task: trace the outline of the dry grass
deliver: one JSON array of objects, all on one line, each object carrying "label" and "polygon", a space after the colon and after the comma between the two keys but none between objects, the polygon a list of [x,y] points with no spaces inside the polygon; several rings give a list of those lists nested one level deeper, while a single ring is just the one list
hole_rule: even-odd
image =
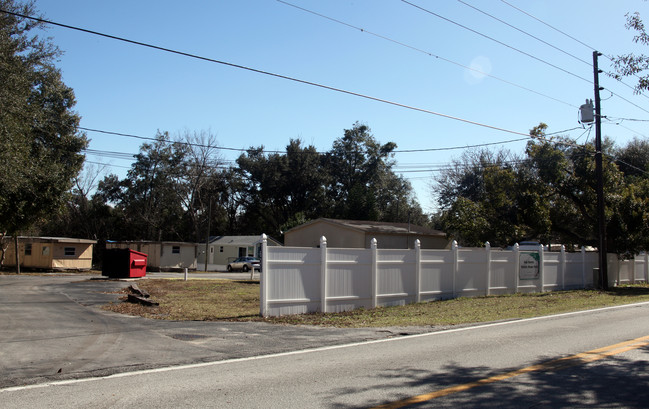
[{"label": "dry grass", "polygon": [[161,304],[157,307],[147,307],[123,302],[109,305],[104,308],[116,312],[150,318],[176,320],[243,321],[264,321],[272,323],[292,325],[313,325],[343,327],[433,326],[453,325],[530,317],[645,301],[649,301],[649,285],[641,285],[617,287],[605,292],[594,290],[565,291],[534,294],[464,298],[407,305],[407,306],[357,310],[341,313],[318,313],[262,319],[259,315],[259,281],[205,280],[178,280],[148,279],[139,281],[138,286],[150,293],[154,301]]},{"label": "dry grass", "polygon": [[206,280],[148,279],[138,281],[138,286],[150,294],[152,299],[160,304],[158,307],[147,307],[140,305],[123,302],[118,304],[110,304],[104,308],[115,312],[152,318],[174,320],[241,320],[259,316],[259,281],[239,281],[220,279]]}]

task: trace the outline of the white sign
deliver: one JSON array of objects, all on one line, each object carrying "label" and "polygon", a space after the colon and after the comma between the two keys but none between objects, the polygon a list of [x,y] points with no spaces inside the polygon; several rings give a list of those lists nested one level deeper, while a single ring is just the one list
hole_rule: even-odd
[{"label": "white sign", "polygon": [[519,276],[519,280],[533,280],[538,279],[540,275],[539,264],[540,257],[538,252],[521,252],[519,256],[520,265]]}]

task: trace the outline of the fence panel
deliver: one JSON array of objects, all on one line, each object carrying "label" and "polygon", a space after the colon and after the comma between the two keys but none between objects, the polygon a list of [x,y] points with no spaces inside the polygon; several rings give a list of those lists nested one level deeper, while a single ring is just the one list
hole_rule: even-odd
[{"label": "fence panel", "polygon": [[[320,248],[269,247],[262,236],[261,311],[263,315],[285,315],[319,311],[334,312],[388,305],[402,305],[407,303],[464,296],[584,288],[593,285],[593,270],[598,264],[597,253],[540,252],[538,276],[528,270],[523,274],[520,262],[530,263],[529,252],[491,250],[487,242],[486,248],[460,249],[454,244],[450,250],[420,250],[418,243],[415,249],[378,249],[374,240],[370,249],[327,249],[326,239],[322,238]],[[634,260],[618,261],[616,255],[608,255],[610,283],[630,283],[647,280],[649,273],[649,256],[643,254]]]},{"label": "fence panel", "polygon": [[263,253],[266,257],[266,268],[262,270],[262,277],[266,278],[267,292],[266,302],[269,309],[273,311],[270,315],[281,315],[300,314],[317,310],[320,300],[320,249],[314,248],[299,248],[277,247],[267,247]]},{"label": "fence panel", "polygon": [[338,312],[350,310],[361,307],[368,308],[372,307],[371,268],[371,256],[369,252],[356,249],[327,249],[327,312]]},{"label": "fence panel", "polygon": [[491,268],[490,293],[494,295],[512,293],[516,291],[516,256],[514,251],[491,251]]},{"label": "fence panel", "polygon": [[556,253],[544,252],[543,277],[543,287],[542,291],[554,291],[561,290],[563,287],[562,276],[561,253]]},{"label": "fence panel", "polygon": [[634,259],[634,264],[635,278],[636,282],[648,282],[649,278],[649,254],[645,253],[640,255]]},{"label": "fence panel", "polygon": [[468,296],[485,295],[487,292],[486,268],[487,262],[487,251],[484,249],[458,249],[458,269],[456,275],[456,296]]},{"label": "fence panel", "polygon": [[429,300],[454,298],[454,272],[455,256],[453,251],[443,250],[421,250],[421,278],[420,295],[422,301]]},{"label": "fence panel", "polygon": [[377,254],[378,305],[382,306],[395,305],[403,305],[407,303],[415,302],[416,290],[415,257],[416,258],[415,250],[396,250],[380,249]]}]

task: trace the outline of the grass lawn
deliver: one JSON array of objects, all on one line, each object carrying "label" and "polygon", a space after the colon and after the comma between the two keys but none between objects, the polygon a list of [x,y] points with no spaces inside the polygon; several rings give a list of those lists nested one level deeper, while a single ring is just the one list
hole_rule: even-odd
[{"label": "grass lawn", "polygon": [[567,291],[468,298],[429,302],[397,307],[384,307],[373,309],[364,309],[340,313],[321,313],[265,318],[259,317],[259,281],[237,281],[220,279],[208,280],[191,280],[145,279],[138,282],[139,287],[151,294],[151,298],[160,304],[157,308],[124,302],[109,304],[103,308],[111,311],[150,318],[172,320],[243,321],[261,321],[279,324],[330,326],[339,327],[436,326],[443,326],[523,318],[645,301],[649,301],[649,284],[614,287],[609,291],[587,290]]}]

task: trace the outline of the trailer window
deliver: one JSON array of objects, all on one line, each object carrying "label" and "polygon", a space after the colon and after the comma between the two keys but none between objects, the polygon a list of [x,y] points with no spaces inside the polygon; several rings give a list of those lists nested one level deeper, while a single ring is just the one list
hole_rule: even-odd
[{"label": "trailer window", "polygon": [[76,254],[76,248],[74,247],[65,247],[64,250],[64,255],[67,256],[75,256]]},{"label": "trailer window", "polygon": [[25,244],[24,255],[27,256],[31,256],[32,254],[32,245],[31,243],[27,243]]}]

